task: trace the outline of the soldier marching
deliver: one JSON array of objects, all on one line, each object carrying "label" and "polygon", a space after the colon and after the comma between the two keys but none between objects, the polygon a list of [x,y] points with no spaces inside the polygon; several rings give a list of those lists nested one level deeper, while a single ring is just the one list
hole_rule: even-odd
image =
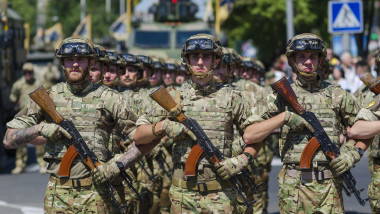
[{"label": "soldier marching", "polygon": [[[344,213],[341,175],[350,170],[360,159],[371,143],[369,139],[380,133],[378,129],[361,131],[369,126],[366,122],[377,122],[379,98],[369,92],[360,95],[368,104],[361,110],[356,98],[336,85],[325,80],[324,62],[326,55],[326,47],[321,37],[306,33],[295,36],[287,45],[286,54],[290,66],[297,76],[296,81],[291,85],[301,105],[317,116],[332,143],[339,148],[341,154],[331,161],[320,149],[313,157],[311,169],[306,170],[299,167],[302,152],[310,140],[310,134],[317,131],[264,83],[265,67],[260,61],[239,55],[236,51],[222,46],[212,35],[204,34],[193,35],[186,40],[181,53],[181,62],[154,56],[118,53],[93,44],[91,40],[80,37],[70,37],[64,40],[57,49],[56,54],[66,78],[66,82],[55,85],[47,92],[60,113],[65,119],[71,120],[90,149],[101,162],[92,170],[77,156],[71,164],[69,177],[62,177],[59,172],[68,150],[64,145],[74,137],[53,120],[34,101],[26,99],[25,106],[7,125],[8,129],[3,143],[8,148],[20,148],[28,144],[47,144],[43,155],[50,177],[44,199],[45,213],[238,213],[268,213],[268,178],[274,153],[279,153],[284,165],[278,177],[280,189],[278,205],[281,213]],[[195,175],[187,176],[186,171],[199,139],[187,126],[179,122],[178,117],[182,114],[194,119],[223,157],[222,161],[212,162],[202,151],[196,160]],[[162,85],[177,103],[169,112],[148,97]],[[377,213],[378,164],[376,155],[372,155],[373,178],[368,191],[373,212]],[[122,175],[126,172],[134,185],[130,186]],[[234,187],[230,180],[235,178],[242,183]],[[109,182],[114,187],[110,193],[104,185]],[[250,171],[249,178],[243,178],[246,168]],[[377,154],[375,143],[370,154]],[[255,189],[251,189],[250,179],[254,181]],[[347,136],[346,140],[341,140],[341,134]]]}]

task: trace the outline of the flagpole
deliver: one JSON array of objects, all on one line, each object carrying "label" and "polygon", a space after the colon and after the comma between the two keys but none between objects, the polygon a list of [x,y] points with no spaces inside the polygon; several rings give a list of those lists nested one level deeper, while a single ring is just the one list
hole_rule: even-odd
[{"label": "flagpole", "polygon": [[127,26],[127,31],[128,35],[130,33],[131,23],[131,12],[132,14],[131,6],[132,8],[131,0],[127,0],[127,24],[126,22]]},{"label": "flagpole", "polygon": [[215,2],[216,6],[216,10],[215,8],[216,13],[215,18],[216,18],[215,21],[215,32],[218,39],[219,39],[220,35],[220,0],[216,0]]}]

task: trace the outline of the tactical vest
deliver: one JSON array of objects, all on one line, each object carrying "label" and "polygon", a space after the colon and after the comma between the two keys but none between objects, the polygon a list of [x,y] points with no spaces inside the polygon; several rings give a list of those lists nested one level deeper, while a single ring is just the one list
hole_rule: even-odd
[{"label": "tactical vest", "polygon": [[[50,95],[56,106],[57,111],[66,119],[71,120],[91,150],[95,153],[99,160],[104,162],[109,159],[108,150],[109,134],[111,131],[114,124],[109,119],[111,118],[105,118],[104,113],[105,109],[104,104],[104,98],[101,96],[112,90],[105,86],[101,86],[85,95],[86,96],[76,96],[72,94],[65,83],[59,83],[51,88]],[[67,150],[62,141],[55,142],[50,142],[46,144],[44,159],[52,159],[61,160]],[[44,116],[47,118],[47,122],[51,123],[53,122],[49,116]]]},{"label": "tactical vest", "polygon": [[[219,149],[227,159],[232,156],[233,128],[233,116],[231,111],[228,111],[227,106],[231,98],[233,91],[229,88],[222,88],[206,96],[198,95],[195,94],[195,89],[188,85],[188,87],[181,88],[182,104],[185,115],[196,120],[209,138],[215,147]],[[188,140],[184,140],[179,142],[174,142],[173,149],[173,155],[172,157],[174,164],[180,163],[181,164],[185,164],[188,156],[193,144]],[[215,172],[213,166],[203,154],[198,161],[198,180],[210,180],[215,179]],[[208,170],[201,171],[206,166]]]},{"label": "tactical vest", "polygon": [[[342,118],[340,118],[339,113],[341,107],[342,97],[337,95],[341,94],[341,88],[322,82],[319,91],[312,93],[295,84],[291,85],[297,97],[298,102],[308,111],[310,111],[314,113],[320,122],[322,126],[333,143],[340,147],[341,145],[339,138],[341,128]],[[301,156],[303,150],[310,139],[307,135],[306,128],[304,132],[291,132],[287,126],[283,126],[283,130],[281,134],[280,149],[281,156],[283,163],[299,163]],[[313,162],[329,162],[323,152],[319,149],[313,159]],[[286,110],[294,112],[294,110],[289,106]]]}]

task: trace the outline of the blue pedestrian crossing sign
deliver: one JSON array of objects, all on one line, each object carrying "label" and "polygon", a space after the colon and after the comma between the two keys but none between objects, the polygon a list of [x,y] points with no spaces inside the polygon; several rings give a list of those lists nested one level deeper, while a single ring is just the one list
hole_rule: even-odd
[{"label": "blue pedestrian crossing sign", "polygon": [[362,1],[358,0],[352,1],[329,1],[329,33],[359,33],[363,32],[363,16]]}]

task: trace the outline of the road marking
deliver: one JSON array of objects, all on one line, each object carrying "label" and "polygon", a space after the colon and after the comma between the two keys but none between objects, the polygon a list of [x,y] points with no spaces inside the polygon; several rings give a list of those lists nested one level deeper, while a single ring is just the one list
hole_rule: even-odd
[{"label": "road marking", "polygon": [[4,201],[0,201],[0,206],[12,208],[22,210],[20,211],[24,214],[43,214],[43,208],[34,207],[18,205],[14,204],[10,204]]}]

